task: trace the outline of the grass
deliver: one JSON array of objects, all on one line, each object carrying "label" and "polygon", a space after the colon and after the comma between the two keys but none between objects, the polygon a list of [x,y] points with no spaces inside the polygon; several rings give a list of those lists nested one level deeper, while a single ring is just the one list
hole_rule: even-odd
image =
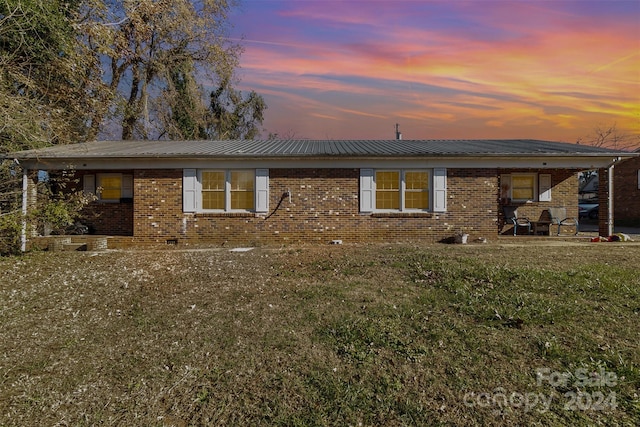
[{"label": "grass", "polygon": [[566,247],[478,245],[393,245],[263,248],[240,254],[221,250],[112,251],[101,253],[31,253],[21,257],[0,258],[0,425],[266,425],[309,426],[340,425],[541,425],[637,425],[640,421],[640,275],[640,246],[617,244],[585,244]]}]

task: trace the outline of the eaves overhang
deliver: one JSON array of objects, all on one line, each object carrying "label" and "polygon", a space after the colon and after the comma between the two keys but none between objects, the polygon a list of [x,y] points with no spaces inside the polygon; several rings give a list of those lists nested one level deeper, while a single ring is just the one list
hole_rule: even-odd
[{"label": "eaves overhang", "polygon": [[489,167],[545,167],[597,168],[628,157],[634,157],[640,154],[589,146],[546,141],[526,140],[384,140],[377,141],[357,140],[336,141],[332,140],[315,141],[299,140],[288,141],[274,140],[262,141],[253,140],[249,141],[113,141],[93,142],[11,153],[5,158],[13,158],[30,169],[91,168],[115,169],[124,167],[135,168],[179,167],[183,165],[224,163],[249,165],[258,164],[265,166],[272,164],[282,167],[298,167],[302,165],[319,165],[330,168],[332,164],[346,165],[393,162],[452,164]]},{"label": "eaves overhang", "polygon": [[442,156],[366,156],[333,158],[304,156],[286,157],[267,156],[257,157],[236,157],[232,156],[220,157],[172,157],[82,158],[34,159],[22,160],[21,164],[26,168],[47,170],[66,169],[86,170],[93,169],[113,170],[118,169],[164,169],[221,167],[233,168],[348,168],[393,166],[420,167],[493,168],[578,169],[582,170],[603,168],[620,161],[624,157],[618,156],[496,156],[489,155],[477,156]]}]

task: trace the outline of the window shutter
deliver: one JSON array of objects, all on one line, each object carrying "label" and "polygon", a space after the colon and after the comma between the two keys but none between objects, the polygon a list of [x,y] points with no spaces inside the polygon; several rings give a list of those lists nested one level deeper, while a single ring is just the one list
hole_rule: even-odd
[{"label": "window shutter", "polygon": [[133,196],[133,176],[131,175],[122,175],[122,182],[121,197],[124,198],[132,198]]},{"label": "window shutter", "polygon": [[551,201],[551,174],[539,174],[539,201],[544,202]]},{"label": "window shutter", "polygon": [[375,189],[374,174],[374,169],[360,169],[360,212],[374,212]]},{"label": "window shutter", "polygon": [[640,169],[639,169],[637,174],[638,176],[638,189],[640,189]]},{"label": "window shutter", "polygon": [[196,169],[183,169],[183,212],[196,212],[197,208],[197,173]]},{"label": "window shutter", "polygon": [[435,212],[446,212],[447,208],[447,172],[446,168],[434,168],[433,173],[433,192],[434,194],[433,199],[434,203],[433,210]]},{"label": "window shutter", "polygon": [[509,174],[501,174],[500,177],[500,187],[501,185],[500,193],[500,197],[503,199],[510,199],[511,197],[511,175]]},{"label": "window shutter", "polygon": [[95,195],[95,175],[84,175],[83,178],[83,191],[84,195]]},{"label": "window shutter", "polygon": [[256,169],[255,173],[256,179],[256,190],[255,211],[260,213],[264,213],[268,212],[269,208],[269,169]]}]

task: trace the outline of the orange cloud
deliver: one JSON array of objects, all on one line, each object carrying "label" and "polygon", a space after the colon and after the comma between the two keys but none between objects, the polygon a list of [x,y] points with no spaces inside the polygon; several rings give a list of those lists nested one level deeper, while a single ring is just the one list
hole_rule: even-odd
[{"label": "orange cloud", "polygon": [[[266,95],[268,105],[266,126],[291,120],[294,130],[297,123],[306,125],[298,132],[311,137],[322,137],[329,121],[340,119],[351,124],[343,137],[362,138],[388,137],[389,121],[402,119],[405,135],[425,139],[424,129],[443,129],[448,125],[451,138],[461,131],[490,136],[503,132],[531,132],[549,139],[574,140],[590,132],[595,123],[616,123],[621,130],[640,134],[640,31],[637,25],[640,13],[637,7],[613,17],[608,9],[591,3],[582,8],[575,4],[557,4],[518,2],[500,3],[504,8],[491,9],[480,2],[460,4],[431,2],[375,2],[370,10],[357,12],[355,2],[332,3],[336,8],[327,8],[323,2],[288,3],[293,9],[281,13],[278,19],[291,23],[285,32],[257,36],[253,33],[245,42],[246,51],[241,58],[243,85]],[[275,111],[271,103],[287,111]],[[528,133],[518,137],[535,137]]]}]

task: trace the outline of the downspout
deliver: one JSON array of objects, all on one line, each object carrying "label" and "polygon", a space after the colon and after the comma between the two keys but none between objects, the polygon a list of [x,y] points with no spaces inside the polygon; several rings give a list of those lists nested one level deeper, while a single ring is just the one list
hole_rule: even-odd
[{"label": "downspout", "polygon": [[608,236],[613,235],[614,231],[614,170],[615,164],[622,159],[618,156],[608,167],[608,185],[607,220],[607,224]]},{"label": "downspout", "polygon": [[27,235],[27,224],[28,202],[28,181],[29,181],[27,168],[23,168],[22,185],[22,216],[21,239],[21,251],[26,253]]}]

